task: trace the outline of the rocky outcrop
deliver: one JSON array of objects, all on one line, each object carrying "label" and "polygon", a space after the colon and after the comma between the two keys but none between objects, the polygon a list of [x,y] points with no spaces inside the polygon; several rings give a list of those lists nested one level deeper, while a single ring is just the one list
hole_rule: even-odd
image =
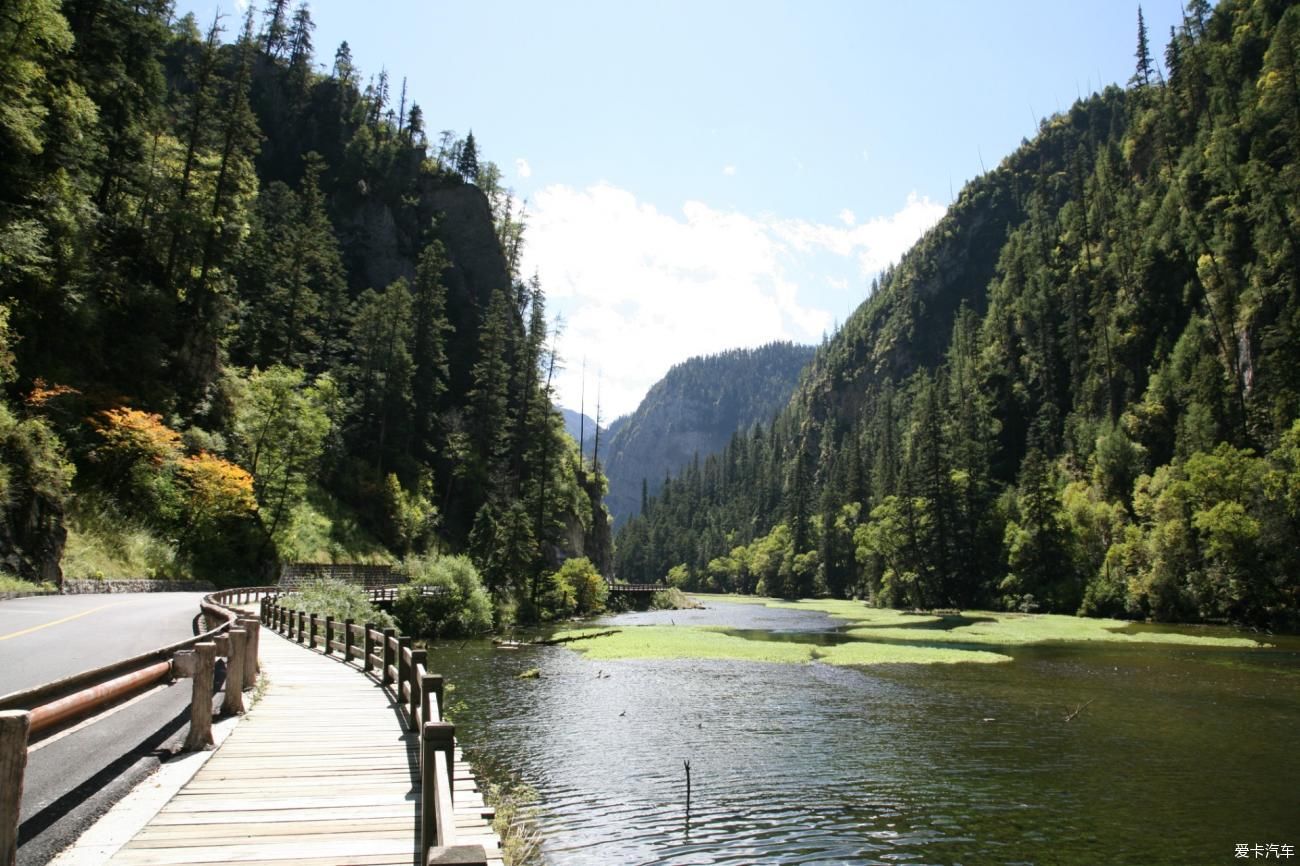
[{"label": "rocky outcrop", "polygon": [[610,483],[605,502],[617,526],[640,511],[643,478],[651,496],[658,492],[666,475],[675,474],[697,456],[702,458],[723,449],[734,433],[768,421],[789,402],[803,368],[813,356],[813,347],[775,343],[755,349],[736,350],[713,356],[693,358],[673,367],[647,394],[635,413],[612,424],[607,446],[602,438],[601,463]]}]

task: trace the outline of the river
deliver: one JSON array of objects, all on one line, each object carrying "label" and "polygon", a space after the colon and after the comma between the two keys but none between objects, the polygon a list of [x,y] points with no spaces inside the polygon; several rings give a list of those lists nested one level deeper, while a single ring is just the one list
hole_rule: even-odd
[{"label": "river", "polygon": [[[1300,639],[1267,637],[1273,648],[1251,650],[1152,644],[1054,644],[993,648],[1014,658],[1003,664],[882,665],[864,668],[701,660],[593,661],[562,645],[502,652],[481,641],[433,648],[430,662],[456,686],[448,701],[465,751],[486,778],[534,788],[545,862],[557,866],[640,864],[1202,864],[1237,862],[1237,845],[1290,845],[1300,857]],[[710,601],[708,611],[625,614],[601,620],[613,624],[717,624],[754,639],[835,642],[843,623],[818,613]],[[690,760],[692,786],[688,815],[683,761]],[[536,667],[539,677],[522,679],[517,675]]]}]

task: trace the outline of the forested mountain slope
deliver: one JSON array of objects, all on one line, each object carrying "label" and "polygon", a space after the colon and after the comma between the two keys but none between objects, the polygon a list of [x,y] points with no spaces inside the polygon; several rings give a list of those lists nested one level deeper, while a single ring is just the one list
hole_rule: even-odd
[{"label": "forested mountain slope", "polygon": [[643,494],[657,493],[665,478],[688,464],[693,459],[721,451],[736,431],[746,432],[756,423],[769,421],[789,400],[803,368],[813,356],[813,348],[778,341],[755,349],[734,350],[706,357],[696,357],[675,365],[652,387],[635,412],[611,426],[612,435],[603,440],[599,457],[610,486],[605,502],[617,525],[640,512]]},{"label": "forested mountain slope", "polygon": [[174,21],[167,0],[14,0],[0,19],[0,279],[0,367],[8,399],[0,416],[1,546],[6,569],[37,577],[56,577],[68,517],[137,528],[152,538],[157,569],[248,583],[283,559],[352,557],[356,537],[378,538],[381,559],[438,549],[471,552],[500,604],[536,605],[540,578],[566,555],[609,550],[602,480],[583,466],[551,401],[544,293],[515,272],[524,227],[494,165],[481,159],[473,136],[427,141],[424,115],[405,85],[355,69],[346,42],[335,51],[328,75],[317,73],[307,4],[269,3],[263,15],[201,27],[191,16]]},{"label": "forested mountain slope", "polygon": [[654,579],[681,563],[692,585],[790,595],[858,595],[889,605],[1001,607],[1178,619],[1294,623],[1300,606],[1300,53],[1300,7],[1283,2],[1227,0],[1214,9],[1195,1],[1168,44],[1162,75],[1142,33],[1134,78],[1043,122],[1036,137],[963,190],[947,215],[896,265],[815,359],[791,405],[777,420],[674,479],[617,540],[618,573],[628,580]]}]

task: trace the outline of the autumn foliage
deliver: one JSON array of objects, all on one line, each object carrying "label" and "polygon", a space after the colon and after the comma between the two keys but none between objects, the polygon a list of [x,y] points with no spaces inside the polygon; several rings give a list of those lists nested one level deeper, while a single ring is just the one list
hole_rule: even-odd
[{"label": "autumn foliage", "polygon": [[246,516],[257,510],[257,504],[254,497],[252,476],[240,466],[206,452],[183,458],[178,465],[178,473],[188,489],[189,510],[199,522]]},{"label": "autumn foliage", "polygon": [[164,424],[160,415],[125,407],[120,407],[99,412],[91,420],[91,424],[103,439],[103,444],[95,450],[95,456],[108,461],[121,461],[129,463],[146,461],[158,467],[180,458],[182,451],[180,435]]}]

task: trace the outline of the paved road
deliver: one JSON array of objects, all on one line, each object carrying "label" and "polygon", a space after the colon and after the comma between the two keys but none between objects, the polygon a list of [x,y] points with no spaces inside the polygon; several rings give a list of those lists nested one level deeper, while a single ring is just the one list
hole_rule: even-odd
[{"label": "paved road", "polygon": [[[40,866],[74,839],[177,746],[188,718],[190,683],[185,679],[173,686],[162,688],[85,728],[43,744],[29,754],[21,817],[18,866]],[[52,596],[0,601],[0,694],[20,690],[192,637],[194,620],[202,593],[156,593],[143,594]]]}]

